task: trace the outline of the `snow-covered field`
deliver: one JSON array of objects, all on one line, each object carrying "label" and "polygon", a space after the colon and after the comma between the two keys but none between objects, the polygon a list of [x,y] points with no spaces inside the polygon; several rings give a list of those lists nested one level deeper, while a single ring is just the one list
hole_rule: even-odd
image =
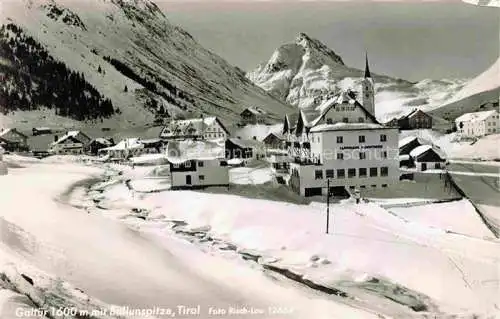
[{"label": "snow-covered field", "polygon": [[[106,308],[113,304],[141,307],[201,304],[205,310],[211,305],[242,305],[267,307],[270,303],[294,310],[282,318],[369,318],[381,314],[394,318],[410,318],[436,314],[439,318],[454,314],[464,318],[498,314],[500,244],[481,222],[467,200],[405,208],[383,209],[377,201],[356,205],[348,200],[331,206],[330,233],[325,235],[325,203],[299,205],[276,201],[252,199],[234,195],[187,191],[167,191],[148,193],[131,191],[129,187],[147,189],[160,188],[163,178],[149,178],[162,168],[109,165],[98,168],[77,163],[73,158],[61,166],[63,159],[34,163],[28,160],[21,162],[25,168],[9,169],[9,175],[0,177],[0,216],[4,225],[0,245],[1,255],[0,272],[17,279],[9,269],[23,267],[23,272],[34,278],[34,287],[41,288],[46,281],[37,281],[39,271],[56,280],[48,285],[54,289],[61,287],[54,283],[69,282],[89,294],[87,304],[68,292],[59,302],[80,306]],[[275,272],[295,274],[295,279],[340,292],[338,297],[316,292],[284,279]],[[84,190],[99,176],[108,176],[110,180],[95,185],[89,193]],[[256,256],[257,264],[240,260],[243,255]],[[12,289],[3,288],[0,296],[11,294]],[[179,238],[189,238],[195,245]],[[8,155],[6,161],[16,160]]]}]

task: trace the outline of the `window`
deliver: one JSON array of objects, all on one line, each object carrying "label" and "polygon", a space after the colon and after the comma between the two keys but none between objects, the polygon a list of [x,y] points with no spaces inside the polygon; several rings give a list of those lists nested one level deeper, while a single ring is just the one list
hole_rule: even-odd
[{"label": "window", "polygon": [[343,143],[343,136],[337,136],[337,143]]},{"label": "window", "polygon": [[358,119],[358,123],[363,123],[364,122],[364,118],[363,117],[359,117]]},{"label": "window", "polygon": [[367,175],[367,168],[359,168],[359,177],[366,177]]},{"label": "window", "polygon": [[354,190],[355,188],[355,186],[349,186],[349,187],[350,190]]},{"label": "window", "polygon": [[365,189],[367,187],[365,185],[361,185],[360,187],[361,189]]},{"label": "window", "polygon": [[329,124],[333,124],[333,122],[332,118],[327,118],[326,123]]},{"label": "window", "polygon": [[370,177],[376,177],[377,175],[377,171],[379,170],[375,167],[371,167],[373,168],[370,168]]},{"label": "window", "polygon": [[387,157],[387,151],[382,151],[381,154],[383,159],[386,159]]},{"label": "window", "polygon": [[322,179],[323,177],[323,171],[321,170],[315,170],[315,179]]},{"label": "window", "polygon": [[345,178],[345,169],[337,169],[337,178]]},{"label": "window", "polygon": [[185,162],[184,166],[187,168],[190,168],[191,167],[191,163],[192,162],[189,161]]},{"label": "window", "polygon": [[334,178],[334,170],[332,169],[327,169],[326,172],[326,178]]},{"label": "window", "polygon": [[220,161],[220,166],[227,166],[227,161]]},{"label": "window", "polygon": [[200,181],[204,181],[205,180],[205,176],[204,175],[200,175],[199,178]]},{"label": "window", "polygon": [[384,188],[388,186],[387,184],[382,184],[382,188],[383,186]]},{"label": "window", "polygon": [[198,163],[198,167],[204,167],[204,162],[203,161],[199,161]]},{"label": "window", "polygon": [[382,176],[388,176],[388,167],[381,167],[380,174]]},{"label": "window", "polygon": [[361,160],[366,159],[366,153],[364,152],[360,152],[359,155],[359,159]]},{"label": "window", "polygon": [[360,135],[358,139],[360,143],[364,143],[365,141],[365,136],[362,135],[361,137]]},{"label": "window", "polygon": [[386,142],[387,140],[387,136],[385,134],[381,134],[380,137],[380,141],[382,142]]},{"label": "window", "polygon": [[349,169],[348,170],[348,178],[352,178],[356,176],[356,170],[357,169],[351,168]]},{"label": "window", "polygon": [[344,117],[342,121],[345,123],[348,123],[348,118],[346,117]]},{"label": "window", "polygon": [[343,160],[343,153],[337,153],[337,160]]},{"label": "window", "polygon": [[173,164],[173,168],[179,168],[179,164],[175,163],[177,164]]},{"label": "window", "polygon": [[374,184],[370,186],[373,188],[376,188],[376,185]]}]

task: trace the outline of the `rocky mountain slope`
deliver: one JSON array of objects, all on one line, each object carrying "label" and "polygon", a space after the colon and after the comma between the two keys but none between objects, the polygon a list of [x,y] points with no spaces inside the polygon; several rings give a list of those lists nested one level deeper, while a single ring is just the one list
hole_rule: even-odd
[{"label": "rocky mountain slope", "polygon": [[[42,74],[33,74],[28,64],[21,64],[16,47],[19,40],[31,37],[36,46],[42,48],[50,59],[64,66],[68,72],[78,74],[88,87],[95,88],[94,100],[109,100],[113,106],[113,115],[83,117],[98,125],[127,127],[144,125],[165,114],[187,116],[196,116],[202,113],[216,115],[230,123],[236,121],[239,113],[247,106],[258,106],[280,117],[292,107],[274,97],[250,82],[242,71],[228,64],[225,60],[205,49],[190,35],[179,27],[172,25],[162,11],[151,0],[91,0],[85,1],[63,0],[19,0],[0,3],[0,25],[12,24],[21,31],[19,36],[10,35],[2,44],[12,52],[10,58],[0,57],[0,77],[14,79],[23,77],[40,78]],[[7,115],[0,115],[0,126],[13,126],[38,124],[45,125],[57,124],[75,126],[82,117],[59,113],[51,102],[38,99],[36,105],[30,104],[29,109],[3,105]],[[29,102],[36,90],[43,90],[36,80],[32,88],[26,89],[26,81],[11,81],[8,86],[4,80],[0,85],[12,95],[24,95]],[[63,101],[68,104],[75,103],[71,97]],[[62,75],[56,81],[63,82],[67,75]],[[100,117],[102,121],[94,121]]]},{"label": "rocky mountain slope", "polygon": [[436,109],[433,113],[444,118],[452,120],[458,117],[464,113],[470,112],[481,111],[495,108],[498,109],[500,92],[500,56],[493,65],[485,71],[470,81],[459,91],[448,100],[440,108]]},{"label": "rocky mountain slope", "polygon": [[[318,40],[301,32],[294,42],[285,44],[279,47],[269,60],[246,75],[250,80],[275,96],[301,108],[305,108],[318,105],[323,97],[342,89],[351,88],[359,90],[364,71],[347,66],[336,53]],[[425,80],[415,83],[383,75],[376,74],[376,65],[372,63],[370,67],[375,81],[377,112],[378,119],[384,120],[397,115],[408,108],[419,107],[426,109],[434,107],[450,97],[464,85],[466,81],[462,79],[452,80]]]}]

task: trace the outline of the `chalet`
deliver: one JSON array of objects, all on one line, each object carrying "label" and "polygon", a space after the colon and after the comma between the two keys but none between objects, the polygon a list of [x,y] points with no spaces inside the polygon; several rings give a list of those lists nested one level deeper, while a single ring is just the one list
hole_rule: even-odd
[{"label": "chalet", "polygon": [[484,111],[471,113],[466,113],[459,117],[455,119],[455,123],[457,128],[457,133],[464,137],[479,137],[490,134],[500,133],[500,124],[499,113],[495,110],[488,111]]},{"label": "chalet", "polygon": [[[344,194],[347,187],[351,189],[373,187],[386,187],[399,181],[399,164],[397,158],[392,153],[397,150],[398,136],[398,128],[380,124],[375,117],[374,90],[374,84],[369,71],[367,63],[362,86],[363,105],[356,98],[356,94],[351,90],[341,91],[314,108],[300,110],[295,123],[286,115],[283,126],[283,133],[287,139],[287,148],[288,154],[292,159],[289,170],[290,177],[288,183],[291,189],[304,196],[326,195],[328,193],[334,193]],[[330,189],[326,188],[329,180]]]},{"label": "chalet", "polygon": [[440,169],[444,168],[446,160],[430,145],[421,145],[412,150],[409,155],[410,159],[409,160],[414,164],[413,166],[419,171],[424,171],[430,168],[433,169]]},{"label": "chalet", "polygon": [[210,141],[217,140],[225,140],[230,135],[229,132],[217,117],[201,117],[201,118],[182,120],[173,120],[161,130],[159,137],[164,141],[192,139],[197,140],[206,140]]},{"label": "chalet", "polygon": [[117,143],[116,145],[100,149],[98,154],[108,156],[109,160],[114,161],[121,161],[126,160],[132,157],[138,156],[144,153],[144,144],[142,144],[138,138],[126,138]]},{"label": "chalet", "polygon": [[203,188],[213,186],[229,186],[229,170],[225,156],[223,146],[212,142],[204,141],[195,141],[187,140],[185,141],[173,141],[168,143],[167,148],[167,159],[170,163],[171,187],[173,190],[180,189],[190,189]]},{"label": "chalet", "polygon": [[433,124],[433,118],[429,115],[421,110],[417,109],[413,109],[394,119],[387,123],[390,126],[397,126],[402,130],[425,129],[431,129]]},{"label": "chalet", "polygon": [[14,128],[9,129],[4,129],[0,131],[0,142],[3,146],[6,151],[28,151],[29,149],[27,141],[28,137]]},{"label": "chalet", "polygon": [[237,138],[230,138],[226,140],[225,144],[226,158],[231,159],[242,159],[246,161],[265,158],[266,151],[264,143],[260,142],[256,140],[249,140]]},{"label": "chalet", "polygon": [[84,133],[80,131],[69,131],[61,137],[54,136],[54,142],[49,145],[48,152],[52,154],[72,154],[74,155],[79,154],[83,154],[86,148],[91,141],[91,138]]},{"label": "chalet", "polygon": [[140,143],[144,145],[144,153],[149,154],[154,154],[161,153],[164,146],[164,144],[162,140],[158,138],[155,138],[151,139],[140,139]]},{"label": "chalet", "polygon": [[266,147],[266,148],[271,149],[284,149],[286,140],[284,135],[280,133],[276,132],[270,132],[262,141]]},{"label": "chalet", "polygon": [[239,122],[243,125],[254,124],[264,124],[268,115],[265,111],[257,107],[249,107],[244,110],[244,111],[240,113],[241,121]]},{"label": "chalet", "polygon": [[35,128],[32,128],[32,135],[35,136],[51,134],[53,133],[52,129],[47,127],[39,127]]},{"label": "chalet", "polygon": [[110,140],[103,138],[96,138],[92,140],[91,140],[85,148],[86,152],[89,153],[94,156],[98,154],[101,149],[113,146],[115,144],[114,143],[111,138]]}]

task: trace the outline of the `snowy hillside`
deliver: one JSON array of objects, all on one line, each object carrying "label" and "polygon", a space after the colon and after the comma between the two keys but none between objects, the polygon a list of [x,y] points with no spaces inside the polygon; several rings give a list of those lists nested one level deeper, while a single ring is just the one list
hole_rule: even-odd
[{"label": "snowy hillside", "polygon": [[489,105],[490,108],[494,107],[498,108],[498,104],[500,92],[500,56],[493,65],[485,71],[469,82],[459,91],[446,101],[443,106],[436,110],[436,114],[445,118],[454,119],[464,113],[483,110],[483,108],[488,106],[484,104],[497,103],[497,105]]},{"label": "snowy hillside", "polygon": [[[313,106],[319,104],[322,97],[340,89],[353,88],[360,91],[360,81],[364,75],[364,71],[350,67],[344,64],[342,58],[319,41],[301,33],[294,42],[282,45],[274,53],[268,62],[262,64],[246,75],[253,82],[277,97],[302,108]],[[439,105],[441,101],[450,98],[452,93],[458,91],[466,80],[424,80],[417,83],[412,83],[401,79],[397,79],[387,76],[373,74],[375,82],[377,110],[377,117],[383,120],[397,115],[406,109],[412,107],[428,108],[433,105]],[[377,70],[376,64],[372,62],[371,66],[372,72]]]},{"label": "snowy hillside", "polygon": [[[161,10],[150,0],[135,0],[131,1],[115,0],[102,0],[76,1],[70,0],[19,0],[3,5],[0,11],[0,25],[13,24],[21,29],[24,37],[31,37],[47,51],[49,55],[72,71],[78,73],[104,97],[111,100],[115,108],[119,108],[122,113],[102,122],[106,126],[115,126],[119,122],[121,126],[139,126],[153,121],[158,109],[162,108],[171,115],[183,114],[188,116],[202,112],[219,116],[229,122],[236,120],[238,113],[248,106],[256,105],[280,116],[291,108],[251,83],[240,70],[228,64],[225,60],[205,49],[185,31],[171,24]],[[40,113],[37,124],[49,124],[56,117],[34,111],[35,115]],[[7,122],[12,117],[16,117],[15,113],[0,117]],[[5,59],[0,59],[0,65],[5,63]],[[32,123],[13,123],[19,125]]]}]

